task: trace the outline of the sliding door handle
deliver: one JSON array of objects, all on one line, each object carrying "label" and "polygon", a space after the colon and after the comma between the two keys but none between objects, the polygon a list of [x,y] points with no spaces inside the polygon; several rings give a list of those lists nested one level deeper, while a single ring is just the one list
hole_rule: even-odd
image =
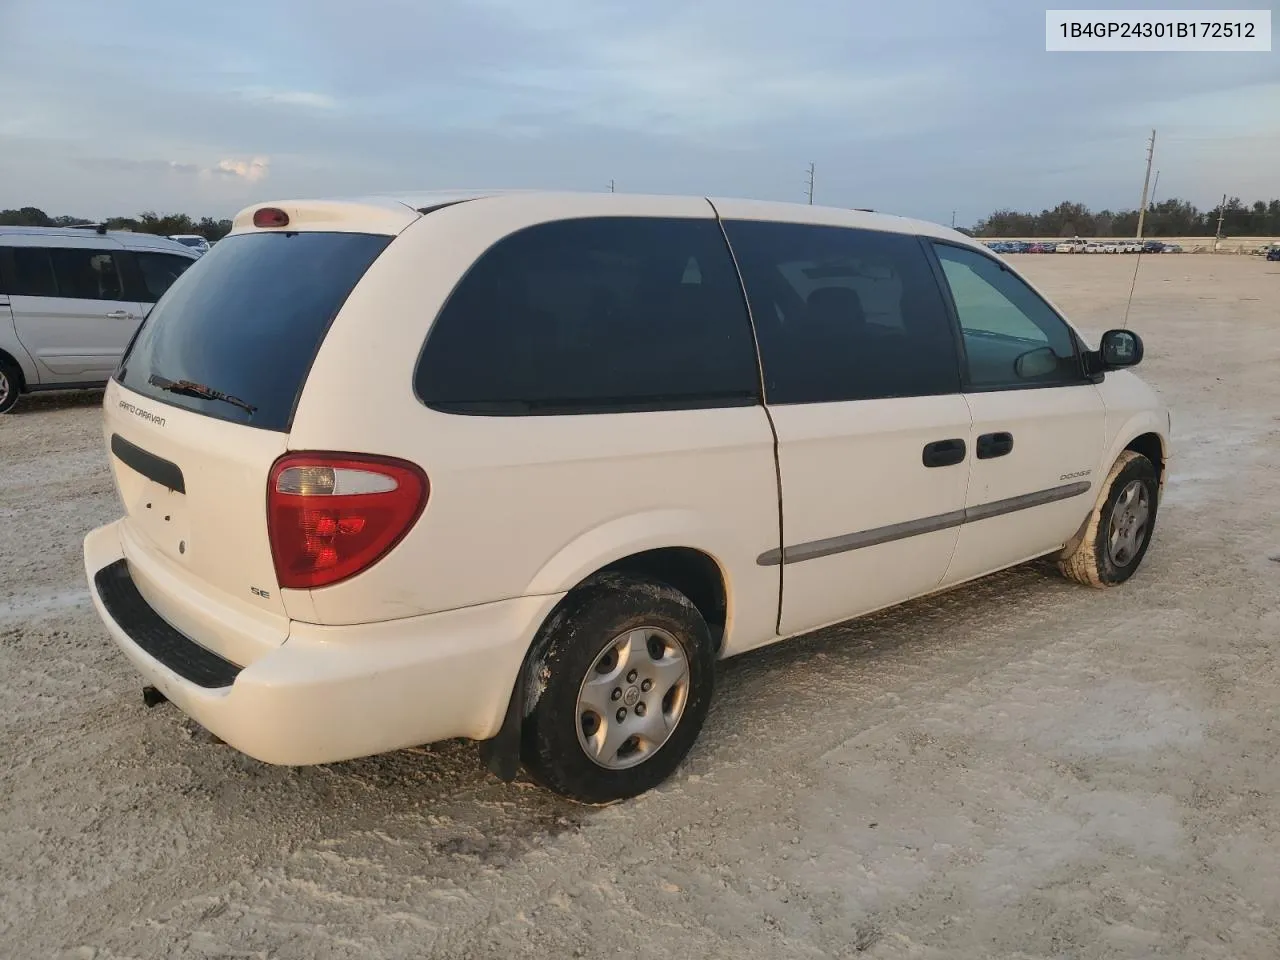
[{"label": "sliding door handle", "polygon": [[980,435],[977,440],[976,455],[978,459],[991,459],[1007,455],[1012,451],[1014,442],[1012,434],[1007,432],[997,432]]},{"label": "sliding door handle", "polygon": [[966,451],[965,440],[956,438],[937,441],[928,444],[923,448],[922,461],[925,467],[941,467],[959,464],[965,459]]}]

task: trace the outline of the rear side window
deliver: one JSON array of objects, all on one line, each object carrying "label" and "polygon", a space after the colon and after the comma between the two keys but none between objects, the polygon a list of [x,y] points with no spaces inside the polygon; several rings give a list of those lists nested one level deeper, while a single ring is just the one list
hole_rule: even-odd
[{"label": "rear side window", "polygon": [[961,392],[955,333],[927,254],[915,236],[829,226],[730,220],[724,225],[743,275],[759,340],[767,400],[774,404],[816,403],[894,397],[940,395]]},{"label": "rear side window", "polygon": [[58,293],[52,262],[48,248],[38,247],[12,247],[11,251],[12,277],[5,284],[10,288],[7,292],[12,295],[44,297],[56,297]]},{"label": "rear side window", "polygon": [[750,324],[732,260],[715,220],[608,217],[560,221],[530,227],[503,238],[480,257],[452,293],[430,331],[416,372],[415,387],[422,402],[441,411],[480,415],[572,414],[748,405],[759,401],[759,377]]},{"label": "rear side window", "polygon": [[51,258],[59,296],[66,298],[116,301],[124,299],[123,279],[117,254],[111,251],[88,248],[51,248],[49,252]]},{"label": "rear side window", "polygon": [[187,257],[161,253],[135,252],[134,256],[139,268],[143,283],[140,300],[150,303],[156,302],[168,289],[195,261]]},{"label": "rear side window", "polygon": [[[359,234],[310,232],[292,233],[276,232],[230,236],[199,260],[199,269],[184,273],[147,316],[116,377],[123,386],[163,402],[222,419],[271,430],[287,430],[307,374],[332,321],[353,288],[392,237]],[[211,391],[232,399],[219,399]]]}]

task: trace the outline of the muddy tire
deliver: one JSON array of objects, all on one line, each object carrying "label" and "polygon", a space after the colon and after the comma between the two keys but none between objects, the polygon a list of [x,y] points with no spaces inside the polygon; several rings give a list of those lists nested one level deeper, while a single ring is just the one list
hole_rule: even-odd
[{"label": "muddy tire", "polygon": [[20,370],[10,363],[4,360],[0,360],[0,415],[7,413],[15,407],[21,391],[22,376]]},{"label": "muddy tire", "polygon": [[666,780],[685,758],[703,726],[713,694],[715,654],[707,626],[698,611],[682,593],[658,581],[608,573],[590,581],[570,594],[541,630],[530,669],[532,707],[522,726],[521,758],[532,777],[547,788],[581,803],[602,804],[639,795]]},{"label": "muddy tire", "polygon": [[1084,585],[1101,588],[1125,582],[1137,571],[1148,549],[1155,526],[1159,492],[1158,475],[1152,462],[1141,454],[1126,450],[1118,458],[1105,481],[1106,496],[1094,509],[1087,522],[1082,537],[1065,551],[1058,561],[1059,568],[1066,577]]}]

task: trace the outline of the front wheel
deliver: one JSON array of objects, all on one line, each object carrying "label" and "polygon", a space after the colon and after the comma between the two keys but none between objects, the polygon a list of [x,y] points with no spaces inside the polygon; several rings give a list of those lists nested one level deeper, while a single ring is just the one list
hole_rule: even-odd
[{"label": "front wheel", "polygon": [[1158,504],[1159,481],[1155,467],[1148,458],[1133,451],[1126,450],[1118,457],[1105,482],[1107,494],[1090,515],[1082,538],[1059,558],[1059,569],[1068,578],[1089,586],[1104,587],[1124,582],[1134,574],[1145,556],[1153,534]]},{"label": "front wheel", "polygon": [[543,628],[531,670],[533,707],[522,729],[522,759],[533,778],[555,792],[584,803],[600,804],[636,796],[663,782],[680,764],[697,738],[709,709],[714,683],[714,652],[707,626],[698,611],[682,593],[658,581],[607,573],[587,583],[571,594]]}]

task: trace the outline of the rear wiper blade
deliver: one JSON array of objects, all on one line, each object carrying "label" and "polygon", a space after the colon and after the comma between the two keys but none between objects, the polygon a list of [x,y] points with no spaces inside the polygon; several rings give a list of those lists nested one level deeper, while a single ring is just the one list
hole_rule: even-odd
[{"label": "rear wiper blade", "polygon": [[243,409],[252,416],[256,411],[256,407],[236,397],[224,393],[208,386],[187,380],[173,380],[153,373],[148,380],[150,384],[162,390],[178,394],[202,399],[227,402]]}]

